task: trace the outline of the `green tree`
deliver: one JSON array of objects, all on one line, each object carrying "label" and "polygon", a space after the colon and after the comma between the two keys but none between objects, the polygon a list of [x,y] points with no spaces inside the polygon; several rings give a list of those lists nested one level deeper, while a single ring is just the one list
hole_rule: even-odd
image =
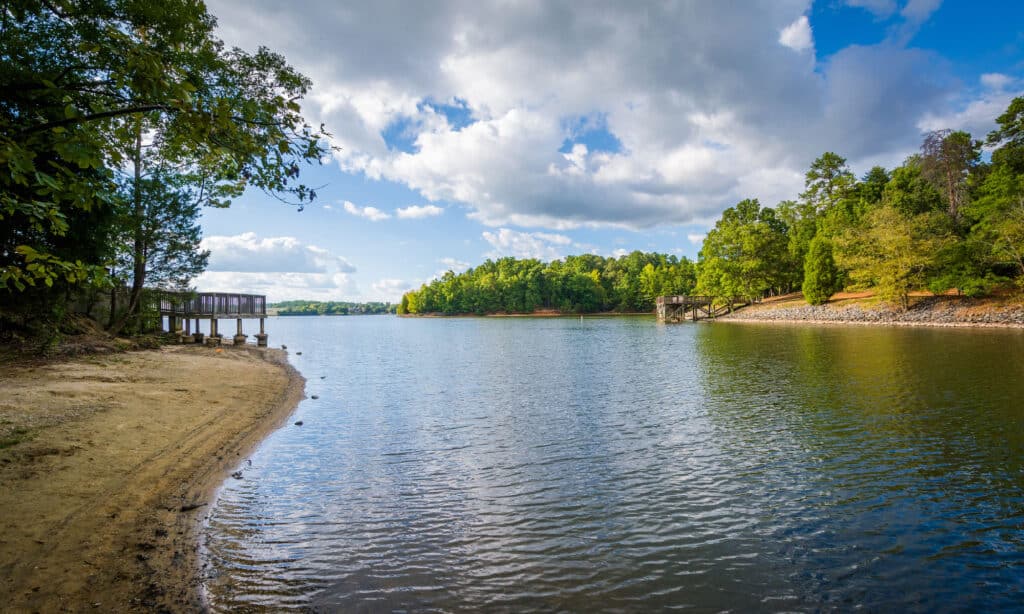
[{"label": "green tree", "polygon": [[731,302],[733,298],[756,299],[773,289],[778,290],[786,281],[784,270],[789,261],[787,246],[786,226],[771,209],[762,209],[757,199],[747,199],[724,211],[721,218],[705,238],[699,257],[697,284],[698,292]]},{"label": "green tree", "polygon": [[6,227],[0,252],[0,287],[10,290],[0,301],[20,304],[33,287],[100,282],[112,256],[87,244],[63,252],[59,247],[77,219],[85,225],[127,218],[111,215],[126,199],[133,210],[139,206],[142,175],[128,194],[117,190],[116,171],[131,164],[141,125],[167,165],[161,171],[178,173],[210,205],[224,205],[248,186],[254,186],[301,205],[315,197],[313,190],[297,182],[299,163],[319,160],[325,152],[321,133],[311,129],[300,116],[298,103],[310,82],[287,66],[283,58],[263,48],[254,54],[227,48],[212,34],[216,23],[199,0],[172,0],[156,3],[104,0],[88,2],[23,0],[5,4],[3,35],[0,42],[0,162],[0,219]]},{"label": "green tree", "polygon": [[942,197],[938,190],[924,178],[922,168],[922,157],[918,155],[912,155],[906,159],[902,165],[894,170],[890,180],[885,186],[882,193],[882,203],[886,206],[892,207],[906,216],[911,216],[931,211],[938,211],[943,209]]},{"label": "green tree", "polygon": [[804,267],[805,271],[802,291],[807,302],[813,305],[819,305],[825,303],[839,288],[839,273],[834,262],[831,242],[823,236],[818,236],[811,241]]},{"label": "green tree", "polygon": [[861,226],[849,229],[836,239],[834,253],[836,264],[847,271],[850,279],[861,287],[876,287],[880,297],[904,309],[909,307],[909,293],[914,289],[924,287],[930,271],[934,266],[934,257],[951,239],[943,214],[927,213],[908,217],[891,207],[883,207],[867,213]]},{"label": "green tree", "polygon": [[832,152],[826,152],[813,162],[810,168],[805,175],[805,191],[800,195],[802,200],[817,212],[823,212],[833,207],[841,200],[848,196],[856,183],[855,177],[847,165],[846,159]]},{"label": "green tree", "polygon": [[986,144],[995,149],[992,154],[992,165],[1008,167],[1014,174],[1024,174],[1024,97],[1017,97],[1011,102],[1006,111],[996,119],[998,127],[987,135]]},{"label": "green tree", "polygon": [[971,138],[969,133],[961,131],[938,130],[927,133],[921,147],[921,172],[923,177],[939,190],[946,202],[949,215],[957,221],[960,216],[960,210],[967,199],[967,179],[970,172],[980,161],[981,142]]}]

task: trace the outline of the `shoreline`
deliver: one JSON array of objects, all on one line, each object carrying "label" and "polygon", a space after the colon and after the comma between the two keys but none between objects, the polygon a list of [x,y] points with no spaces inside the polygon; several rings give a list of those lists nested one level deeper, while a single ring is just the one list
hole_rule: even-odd
[{"label": "shoreline", "polygon": [[884,304],[865,304],[857,302],[866,298],[860,295],[817,306],[808,305],[801,299],[791,295],[744,308],[714,319],[725,322],[752,323],[913,327],[1024,329],[1024,305],[1016,300],[980,299],[945,295],[916,297],[908,310],[900,311]]},{"label": "shoreline", "polygon": [[304,396],[305,379],[289,364],[284,350],[226,347],[219,349],[187,345],[125,353],[87,356],[52,363],[7,365],[0,368],[0,506],[5,512],[0,521],[0,598],[11,611],[200,611],[204,609],[200,539],[210,509],[221,486],[265,437],[286,422]]},{"label": "shoreline", "polygon": [[1024,325],[1011,323],[977,322],[926,322],[904,321],[882,321],[807,319],[780,319],[721,316],[713,319],[700,321],[712,323],[718,322],[746,324],[789,325],[795,326],[806,325],[878,327],[925,328],[991,329],[1024,330]]},{"label": "shoreline", "polygon": [[460,314],[429,313],[423,314],[399,314],[395,317],[413,319],[422,318],[426,319],[483,318],[552,318],[607,317],[629,317],[648,316],[653,317],[657,314],[653,312],[598,312],[581,314],[542,311],[529,313],[501,313],[479,314],[470,313]]}]

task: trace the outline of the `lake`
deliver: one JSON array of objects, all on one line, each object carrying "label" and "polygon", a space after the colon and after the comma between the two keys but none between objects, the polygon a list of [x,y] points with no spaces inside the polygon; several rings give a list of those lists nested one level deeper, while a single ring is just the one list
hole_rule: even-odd
[{"label": "lake", "polygon": [[288,345],[291,362],[306,376],[308,396],[291,420],[241,465],[245,478],[227,482],[211,514],[206,538],[210,569],[206,587],[214,610],[393,611],[645,611],[675,609],[764,611],[868,608],[875,611],[1008,610],[1024,605],[1024,331],[710,323],[660,324],[650,317],[523,319],[411,319],[367,316],[272,318],[267,322],[272,346]]}]

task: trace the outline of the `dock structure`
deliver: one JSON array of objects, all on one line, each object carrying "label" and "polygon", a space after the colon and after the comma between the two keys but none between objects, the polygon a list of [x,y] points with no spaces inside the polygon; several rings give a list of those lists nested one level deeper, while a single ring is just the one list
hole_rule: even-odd
[{"label": "dock structure", "polygon": [[705,296],[674,295],[676,296],[660,296],[656,298],[657,318],[661,321],[681,321],[689,318],[695,321],[703,317],[714,317],[713,297]]},{"label": "dock structure", "polygon": [[[202,344],[219,345],[223,339],[218,330],[218,319],[235,319],[237,326],[233,341],[237,346],[246,343],[247,336],[243,332],[243,319],[259,319],[259,333],[255,335],[258,347],[266,347],[268,336],[265,331],[266,305],[266,297],[262,295],[223,293],[192,293],[179,295],[166,295],[160,300],[159,311],[161,317],[167,316],[167,330],[180,336],[183,341],[189,339],[196,343]],[[199,331],[199,322],[203,319],[210,319],[210,334],[207,338]],[[195,332],[192,334],[190,324],[195,321]]]}]

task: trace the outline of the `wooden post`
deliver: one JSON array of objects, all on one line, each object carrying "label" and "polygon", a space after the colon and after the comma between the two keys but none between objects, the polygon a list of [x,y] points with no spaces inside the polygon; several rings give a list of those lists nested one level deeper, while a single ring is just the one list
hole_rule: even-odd
[{"label": "wooden post", "polygon": [[237,318],[237,325],[236,334],[233,338],[234,345],[244,345],[246,340],[247,336],[243,334],[243,329],[242,318]]},{"label": "wooden post", "polygon": [[260,317],[259,320],[260,333],[256,335],[257,343],[257,347],[267,347],[268,341],[268,336],[265,332],[265,318]]}]

